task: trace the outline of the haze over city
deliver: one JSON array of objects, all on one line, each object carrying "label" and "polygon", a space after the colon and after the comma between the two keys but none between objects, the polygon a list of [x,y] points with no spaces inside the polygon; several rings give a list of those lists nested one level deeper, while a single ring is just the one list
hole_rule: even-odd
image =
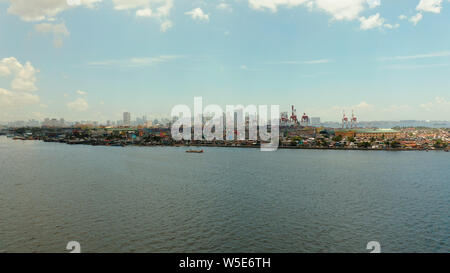
[{"label": "haze over city", "polygon": [[340,121],[343,109],[350,113],[353,108],[361,120],[450,120],[449,76],[450,70],[450,0],[405,0],[395,1],[359,0],[339,1],[317,0],[252,0],[228,1],[118,0],[44,1],[3,0],[0,6],[0,123],[18,120],[57,118],[69,120],[120,120],[124,111],[132,112],[135,117],[147,115],[149,119],[168,117],[173,106],[180,104],[192,105],[194,96],[202,96],[206,104],[257,104],[279,104],[282,111],[287,111],[293,103],[299,112],[318,117],[325,121]]}]

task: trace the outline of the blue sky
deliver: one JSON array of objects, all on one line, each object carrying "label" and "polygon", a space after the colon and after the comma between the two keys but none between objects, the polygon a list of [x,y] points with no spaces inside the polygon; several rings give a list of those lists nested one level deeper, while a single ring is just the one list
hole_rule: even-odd
[{"label": "blue sky", "polygon": [[134,117],[145,115],[152,117],[168,116],[172,107],[178,104],[193,105],[193,96],[202,96],[205,104],[219,104],[225,108],[225,104],[277,104],[285,111],[294,103],[298,111],[330,121],[339,121],[343,110],[350,112],[353,108],[360,120],[393,120],[410,119],[450,121],[450,0],[341,0],[230,0],[226,1],[170,0],[0,0],[0,122],[4,121],[63,117],[67,120],[119,120],[123,111],[131,111]]}]

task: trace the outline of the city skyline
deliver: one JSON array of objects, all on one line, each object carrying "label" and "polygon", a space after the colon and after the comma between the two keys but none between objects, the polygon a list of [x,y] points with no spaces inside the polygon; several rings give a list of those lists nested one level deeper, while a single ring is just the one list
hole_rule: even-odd
[{"label": "city skyline", "polygon": [[312,117],[319,117],[324,121],[340,121],[344,109],[349,115],[354,108],[359,119],[365,121],[388,120],[450,120],[449,78],[450,66],[450,15],[450,0],[383,1],[369,0],[330,1],[324,0],[196,1],[149,0],[143,1],[99,0],[67,1],[32,1],[8,0],[0,3],[0,124],[9,121],[52,118],[71,120],[120,120],[125,111],[141,116],[169,117],[172,107],[178,104],[192,105],[194,96],[203,96],[206,103],[223,105],[278,104],[281,111],[288,111],[292,103],[298,110],[298,114],[305,112]]},{"label": "city skyline", "polygon": [[[47,117],[41,120],[32,119],[24,120],[18,120],[0,123],[0,128],[5,126],[14,128],[27,127],[66,127],[81,126],[108,127],[137,127],[141,126],[145,128],[160,127],[167,127],[181,116],[153,116],[141,115],[133,116],[133,113],[127,112],[122,112],[122,119],[116,120],[107,120],[103,121],[97,120],[67,120],[64,118]],[[402,127],[418,127],[445,128],[450,126],[450,121],[446,120],[387,120],[371,121],[359,120],[357,115],[352,114],[351,116],[344,115],[342,121],[336,121],[322,120],[321,117],[312,117],[303,115],[300,121],[300,116],[296,116],[298,124],[296,125],[311,127],[350,128],[379,128]],[[280,115],[280,126],[292,126],[294,121],[292,120],[294,113],[282,112]],[[212,119],[214,116],[205,111],[202,115],[204,121]],[[250,113],[243,113],[247,118],[253,115]],[[222,118],[226,119],[226,113],[223,113]],[[235,114],[239,114],[240,110],[235,110]],[[303,120],[304,116],[307,118],[306,124]],[[194,116],[191,121],[194,122]]]}]

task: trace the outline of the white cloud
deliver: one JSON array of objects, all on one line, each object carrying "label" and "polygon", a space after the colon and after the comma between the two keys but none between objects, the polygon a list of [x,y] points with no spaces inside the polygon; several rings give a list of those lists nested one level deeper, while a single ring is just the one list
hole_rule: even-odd
[{"label": "white cloud", "polygon": [[437,52],[422,54],[413,55],[403,56],[388,57],[384,57],[380,59],[381,61],[396,60],[404,60],[419,59],[430,58],[449,57],[450,55],[450,51],[440,51],[442,52]]},{"label": "white cloud", "polygon": [[387,69],[398,70],[410,70],[415,69],[434,68],[443,67],[447,67],[450,65],[447,63],[439,63],[437,64],[433,64],[415,65],[392,65],[384,67]]},{"label": "white cloud", "polygon": [[295,60],[288,61],[284,61],[272,63],[270,64],[292,65],[297,65],[304,64],[311,65],[320,64],[324,64],[333,62],[333,60],[329,59],[317,59],[317,60],[299,61],[293,61]]},{"label": "white cloud", "polygon": [[417,25],[419,21],[421,21],[423,19],[423,15],[421,13],[417,13],[416,15],[411,17],[409,20],[409,21],[415,25]]},{"label": "white cloud", "polygon": [[304,0],[248,0],[251,8],[258,10],[268,10],[272,12],[277,12],[278,8],[282,6],[289,8],[291,8],[299,6],[304,5],[311,11],[315,8],[330,14],[334,20],[353,20],[358,18],[360,13],[365,9],[366,5],[370,7],[376,7],[381,2],[376,0]]},{"label": "white cloud", "polygon": [[64,23],[56,24],[44,23],[39,24],[35,25],[35,30],[38,32],[45,34],[52,34],[54,37],[54,46],[57,48],[61,47],[63,42],[62,37],[67,36],[71,35],[70,34]]},{"label": "white cloud", "polygon": [[149,8],[145,8],[147,9],[141,9],[136,11],[136,16],[139,17],[151,17],[153,14],[152,10]]},{"label": "white cloud", "polygon": [[268,10],[272,12],[277,12],[279,6],[283,6],[288,8],[292,8],[298,6],[305,5],[311,12],[315,7],[319,10],[324,11],[332,16],[334,20],[354,20],[358,18],[360,13],[365,9],[366,5],[370,7],[377,7],[380,1],[374,0],[302,0],[249,0],[250,7],[256,10]]},{"label": "white cloud", "polygon": [[370,8],[375,8],[381,5],[381,0],[367,0],[367,2]]},{"label": "white cloud", "polygon": [[169,17],[170,12],[174,5],[172,0],[113,0],[114,8],[116,10],[136,10],[136,15],[139,16],[159,18]]},{"label": "white cloud", "polygon": [[361,109],[373,109],[374,106],[364,101],[362,101],[362,102],[352,108]]},{"label": "white cloud", "polygon": [[402,14],[403,15],[399,15],[398,18],[401,20],[406,20],[408,17],[407,16]]},{"label": "white cloud", "polygon": [[221,2],[223,3],[221,3],[217,5],[217,9],[226,11],[230,12],[234,11],[233,10],[229,4],[225,3]]},{"label": "white cloud", "polygon": [[149,6],[153,1],[145,0],[112,0],[112,1],[114,5],[114,9],[119,10],[131,10],[141,8],[145,8]]},{"label": "white cloud", "polygon": [[416,10],[419,12],[408,20],[415,26],[423,19],[423,15],[422,12],[427,12],[439,14],[441,12],[442,8],[442,0],[420,0],[419,4],[417,5]]},{"label": "white cloud", "polygon": [[397,24],[392,24],[386,23],[385,25],[385,19],[381,17],[381,16],[378,12],[377,14],[367,17],[369,18],[364,17],[360,17],[359,20],[361,24],[360,27],[361,30],[367,30],[375,28],[377,28],[394,29],[399,27],[401,25]]},{"label": "white cloud", "polygon": [[398,23],[393,25],[391,24],[384,24],[383,27],[389,29],[394,29],[400,27],[400,23],[399,25]]},{"label": "white cloud", "polygon": [[161,32],[164,32],[168,29],[174,25],[168,18],[170,15],[170,13],[174,6],[173,0],[113,0],[114,10],[126,11],[135,10],[136,17],[145,18],[153,18],[159,21],[161,25],[160,28]]},{"label": "white cloud", "polygon": [[37,91],[36,82],[36,78],[35,74],[39,71],[32,66],[30,62],[26,62],[23,66],[14,56],[0,60],[0,77],[12,77],[11,86],[11,90],[0,88],[0,110],[3,108],[15,108],[39,103],[39,97],[29,92]]},{"label": "white cloud", "polygon": [[0,111],[4,108],[16,108],[39,103],[39,97],[36,95],[24,92],[15,92],[9,91],[5,89],[0,88]]},{"label": "white cloud", "polygon": [[9,58],[5,58],[0,61],[0,76],[12,76],[14,77],[11,83],[11,88],[16,91],[23,91],[28,92],[37,90],[36,84],[36,78],[35,74],[39,71],[32,66],[30,62],[26,62],[23,66],[14,56]]},{"label": "white cloud", "polygon": [[184,13],[189,16],[193,19],[196,20],[205,21],[205,22],[209,21],[209,15],[204,13],[202,9],[200,8],[196,8],[190,11]]},{"label": "white cloud", "polygon": [[382,27],[392,29],[399,27],[399,24],[384,24],[385,19],[378,14],[368,17],[361,17],[360,14],[367,8],[378,8],[381,4],[381,0],[248,0],[250,7],[253,9],[262,11],[267,10],[273,12],[277,12],[279,7],[291,8],[304,5],[310,12],[316,10],[325,12],[331,15],[333,20],[339,21],[348,20],[346,21],[359,20],[361,23],[361,29],[365,30],[373,28]]},{"label": "white cloud", "polygon": [[78,90],[75,92],[79,95],[80,95],[84,96],[88,94],[87,92],[79,90]]},{"label": "white cloud", "polygon": [[250,7],[256,10],[269,10],[273,12],[277,12],[278,6],[285,6],[289,8],[301,5],[305,3],[311,1],[309,0],[249,0],[249,3]]},{"label": "white cloud", "polygon": [[381,18],[380,14],[378,12],[377,14],[367,17],[369,18],[364,17],[360,17],[359,20],[361,22],[360,29],[365,30],[382,27],[384,23],[384,18]]},{"label": "white cloud", "polygon": [[442,0],[421,0],[416,8],[417,11],[422,12],[440,13],[442,8]]},{"label": "white cloud", "polygon": [[10,2],[10,6],[8,8],[8,13],[13,14],[19,16],[22,20],[27,21],[41,21],[50,19],[54,17],[60,13],[70,8],[78,6],[83,6],[89,8],[94,8],[97,4],[103,0],[79,0],[79,5],[68,5],[68,0],[32,0],[34,1],[26,0],[7,0]]},{"label": "white cloud", "polygon": [[89,65],[96,66],[109,66],[130,67],[134,67],[151,66],[161,64],[175,60],[179,59],[184,58],[184,56],[176,55],[159,55],[161,56],[146,58],[148,57],[142,58],[138,58],[120,59],[101,61],[93,62],[89,63]]},{"label": "white cloud", "polygon": [[433,101],[419,105],[419,106],[427,111],[444,111],[449,112],[450,110],[450,101],[448,101],[444,98],[440,97],[436,97]]},{"label": "white cloud", "polygon": [[365,9],[366,0],[342,0],[338,1],[332,0],[316,0],[317,7],[323,10],[332,15],[334,20],[354,20],[358,18],[360,13]]},{"label": "white cloud", "polygon": [[307,64],[320,64],[329,63],[333,61],[329,59],[318,59],[320,60],[315,60],[305,61],[302,63]]},{"label": "white cloud", "polygon": [[89,106],[86,100],[82,98],[79,98],[75,100],[75,101],[67,103],[67,107],[72,110],[82,112],[82,111],[86,111],[89,107]]},{"label": "white cloud", "polygon": [[160,28],[161,32],[165,32],[169,29],[173,27],[173,25],[172,21],[168,20],[167,20],[162,23],[161,24]]}]

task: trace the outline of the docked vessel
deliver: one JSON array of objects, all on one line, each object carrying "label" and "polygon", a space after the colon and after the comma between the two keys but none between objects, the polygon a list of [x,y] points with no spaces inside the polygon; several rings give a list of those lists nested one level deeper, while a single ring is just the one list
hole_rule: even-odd
[{"label": "docked vessel", "polygon": [[185,152],[187,153],[203,153],[204,152],[203,149],[201,150],[189,150]]}]

